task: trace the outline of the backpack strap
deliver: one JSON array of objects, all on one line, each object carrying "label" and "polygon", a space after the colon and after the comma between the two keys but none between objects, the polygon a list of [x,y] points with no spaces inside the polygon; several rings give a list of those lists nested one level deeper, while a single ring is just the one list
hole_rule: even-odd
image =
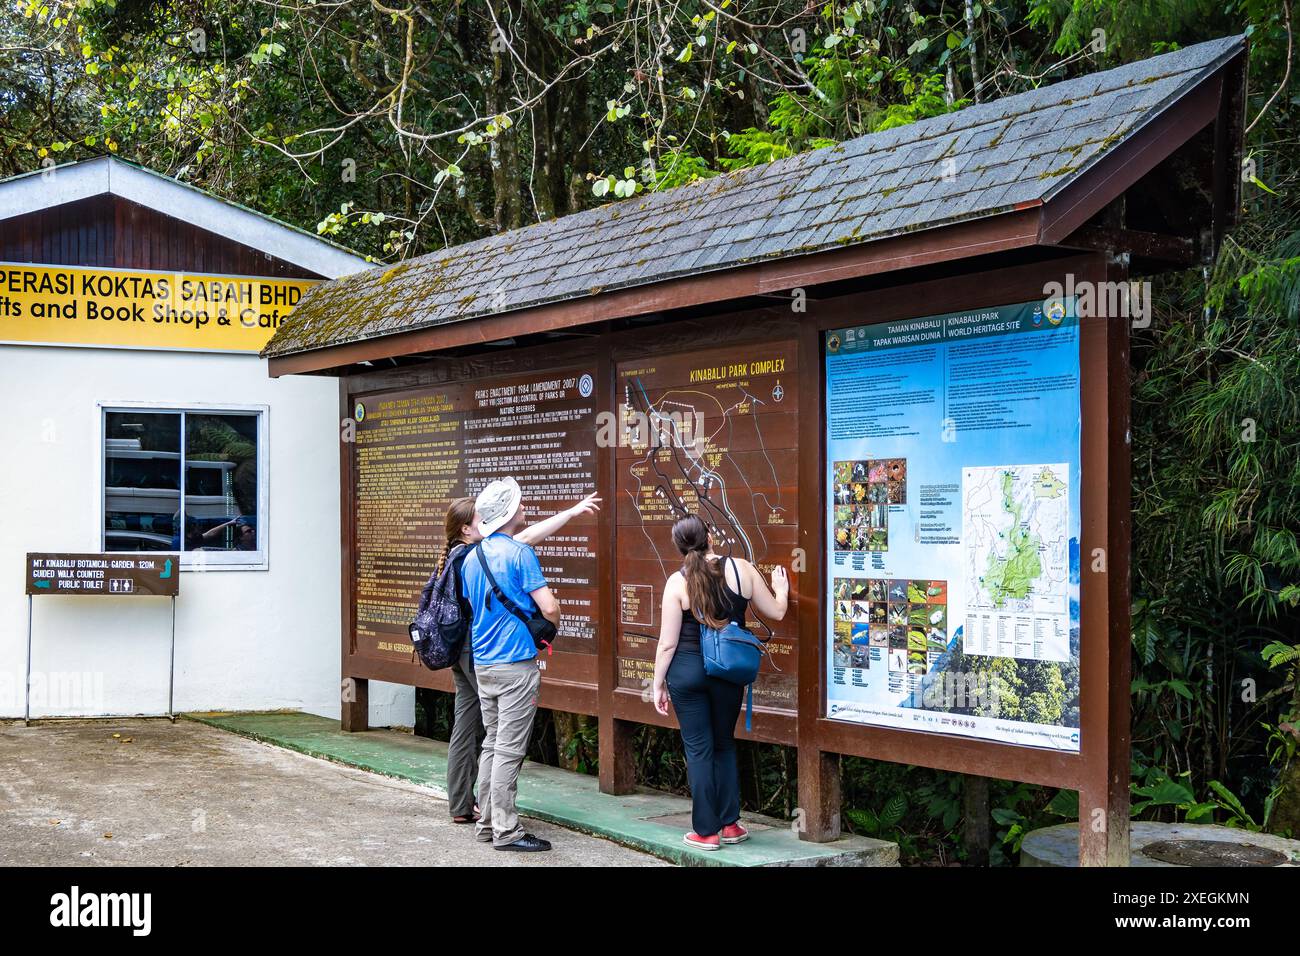
[{"label": "backpack strap", "polygon": [[424,612],[432,602],[434,593],[443,574],[449,570],[455,577],[457,598],[460,598],[460,583],[457,556],[468,546],[462,542],[450,548],[423,588],[417,608],[417,613]]},{"label": "backpack strap", "polygon": [[441,574],[441,567],[431,575],[431,576],[422,590],[417,609],[417,614],[422,613],[427,609],[432,599],[432,595]]},{"label": "backpack strap", "polygon": [[531,621],[531,616],[523,611],[501,588],[491,570],[482,549],[482,541],[475,545],[475,547],[480,564],[490,584],[492,593],[504,607],[526,625]]}]

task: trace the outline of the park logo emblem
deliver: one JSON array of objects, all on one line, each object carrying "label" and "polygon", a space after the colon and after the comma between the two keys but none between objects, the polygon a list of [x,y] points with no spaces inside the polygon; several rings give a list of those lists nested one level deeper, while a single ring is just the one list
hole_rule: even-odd
[{"label": "park logo emblem", "polygon": [[361,402],[356,402],[354,410],[354,418],[357,423],[363,422],[365,418],[366,412],[365,405]]}]

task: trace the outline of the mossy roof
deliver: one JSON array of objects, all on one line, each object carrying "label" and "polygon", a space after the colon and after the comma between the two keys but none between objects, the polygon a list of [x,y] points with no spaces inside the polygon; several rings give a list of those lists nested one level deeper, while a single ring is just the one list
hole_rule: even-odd
[{"label": "mossy roof", "polygon": [[1245,38],[1233,36],[1201,44],[740,171],[658,193],[645,194],[318,285],[308,292],[262,353],[276,357],[649,284],[686,275],[732,269],[759,262],[871,242],[902,233],[995,215],[1036,201],[1045,203],[1242,49]]}]

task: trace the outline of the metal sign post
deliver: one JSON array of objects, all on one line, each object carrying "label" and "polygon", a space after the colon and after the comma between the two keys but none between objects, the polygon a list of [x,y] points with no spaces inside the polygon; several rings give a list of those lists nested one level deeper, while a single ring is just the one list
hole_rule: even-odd
[{"label": "metal sign post", "polygon": [[24,726],[30,726],[30,694],[32,659],[32,636],[33,596],[28,594],[28,619],[25,687]]},{"label": "metal sign post", "polygon": [[143,596],[166,596],[171,598],[171,623],[167,717],[175,723],[174,699],[175,625],[176,601],[179,591],[180,554],[74,553],[28,553],[26,557],[26,593],[28,597],[28,625],[24,715],[24,726],[31,726],[30,706],[32,675],[34,596],[47,595],[136,597]]},{"label": "metal sign post", "polygon": [[175,642],[176,596],[172,594],[171,601],[171,628],[169,674],[168,706],[167,715],[173,724],[176,720],[174,709],[174,685],[175,663]]}]

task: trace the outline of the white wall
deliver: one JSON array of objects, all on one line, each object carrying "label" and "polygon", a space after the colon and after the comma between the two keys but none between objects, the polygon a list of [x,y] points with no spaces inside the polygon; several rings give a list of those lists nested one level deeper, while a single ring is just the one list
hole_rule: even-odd
[{"label": "white wall", "polygon": [[[0,717],[22,717],[28,607],[23,588],[25,552],[101,550],[101,415],[98,403],[146,402],[164,406],[198,403],[269,406],[269,570],[183,571],[176,609],[175,707],[178,711],[295,709],[339,717],[340,629],[337,379],[312,377],[268,378],[266,361],[248,355],[17,346],[0,346],[0,643]],[[158,714],[166,711],[171,602],[162,598],[40,596],[34,599],[33,672],[37,691],[53,682],[63,689],[32,707],[32,717]],[[414,719],[414,692],[410,687],[370,682],[371,724],[411,726]]]}]

